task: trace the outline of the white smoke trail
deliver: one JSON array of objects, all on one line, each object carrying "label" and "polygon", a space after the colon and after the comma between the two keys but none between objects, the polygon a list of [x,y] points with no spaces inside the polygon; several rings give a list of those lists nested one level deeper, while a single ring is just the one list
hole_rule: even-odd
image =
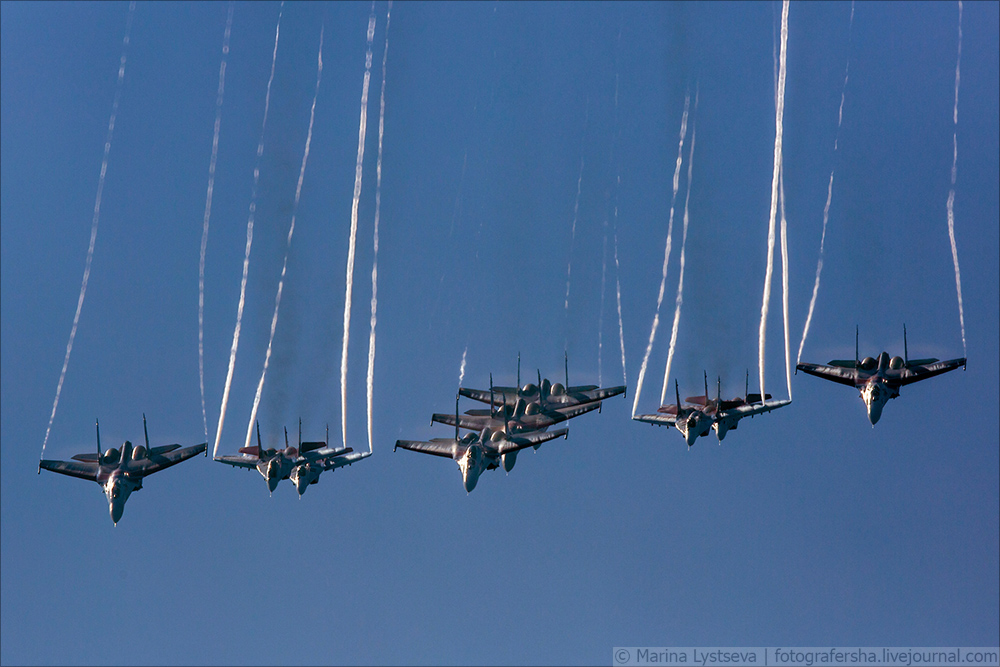
[{"label": "white smoke trail", "polygon": [[[616,295],[620,340],[620,347],[622,363],[623,385],[627,385],[625,349],[621,300],[620,269],[617,232],[618,224],[618,198],[621,184],[620,161],[612,160],[615,165],[616,173],[613,212],[613,246],[615,265]],[[618,54],[622,31],[622,26],[620,22],[616,45],[616,68],[614,101],[615,105],[615,140],[617,141],[620,131],[618,127],[619,75]],[[612,142],[612,151],[616,143]]]},{"label": "white smoke trail", "polygon": [[[831,169],[826,202],[824,207],[820,249],[815,280],[806,320],[796,359],[797,363],[801,360],[803,349],[809,330],[816,302],[824,259],[825,239],[832,197],[832,190],[834,178],[834,169]],[[845,68],[845,73],[841,99],[838,114],[838,122],[835,136],[834,155],[836,155],[839,145],[839,133],[841,129],[847,82],[848,82],[850,61],[849,56]],[[849,27],[849,44],[853,24],[854,4],[852,0]]]},{"label": "white smoke trail", "polygon": [[776,127],[770,210],[769,217],[767,261],[759,333],[759,366],[760,394],[764,396],[764,371],[766,328],[771,288],[771,280],[773,268],[773,256],[775,237],[775,224],[777,209],[779,173],[782,153],[782,128],[786,66],[787,22],[789,0],[783,0],[777,97],[776,102]]},{"label": "white smoke trail", "polygon": [[[620,338],[620,347],[622,363],[623,381],[623,385],[627,385],[625,347],[624,340],[622,310],[620,276],[620,266],[618,252],[617,225],[617,215],[618,211],[616,203],[614,210],[614,225],[613,230],[615,267],[616,275],[616,287],[617,309]],[[620,175],[618,179],[620,184]]]},{"label": "white smoke trail", "polygon": [[221,405],[216,437],[213,452],[213,458],[217,455],[226,414],[241,330],[241,322],[244,308],[250,255],[252,246],[261,157],[263,152],[265,132],[269,109],[269,99],[274,76],[277,50],[280,32],[280,26],[284,1],[279,8],[279,14],[276,26],[271,68],[266,90],[265,105],[261,131],[257,149],[247,227],[245,254],[241,282],[240,296],[226,380]]},{"label": "white smoke trail", "polygon": [[224,92],[225,76],[231,29],[235,2],[231,0],[229,7],[224,37],[219,75],[219,81],[216,105],[216,111],[205,208],[203,219],[203,234],[201,242],[199,270],[199,306],[198,310],[199,332],[199,372],[204,431],[206,439],[208,438],[204,382],[204,347],[203,343],[204,333],[204,285],[205,263],[216,165],[218,150],[218,143]]},{"label": "white smoke trail", "polygon": [[282,270],[280,275],[270,330],[270,334],[263,369],[258,385],[248,426],[245,442],[246,447],[250,446],[253,428],[257,413],[271,354],[278,317],[289,253],[294,232],[297,212],[307,161],[309,156],[315,113],[315,108],[320,85],[323,65],[322,58],[323,41],[325,25],[321,29],[318,53],[317,66],[317,77],[315,91],[310,113],[310,118],[302,161],[293,204],[293,209],[287,238]]},{"label": "white smoke trail", "polygon": [[603,386],[602,369],[603,327],[603,321],[606,283],[607,261],[607,219],[604,222],[604,234],[602,248],[602,267],[599,314],[598,325],[598,384]]},{"label": "white smoke trail", "polygon": [[953,163],[951,171],[951,186],[947,202],[948,227],[955,273],[956,286],[958,302],[963,345],[963,356],[967,356],[967,348],[964,321],[964,314],[958,254],[954,230],[954,213],[953,208],[955,196],[955,189],[957,174],[957,133],[958,111],[958,100],[960,80],[960,69],[962,38],[962,2],[959,0],[958,49],[955,78],[955,99],[953,117],[954,128],[953,137]]},{"label": "white smoke trail", "polygon": [[791,384],[790,339],[788,304],[788,286],[789,288],[787,233],[787,224],[785,212],[785,203],[783,183],[783,162],[779,171],[780,231],[781,252],[782,260],[782,297],[784,332],[786,383],[789,399],[792,399]]},{"label": "white smoke trail", "polygon": [[468,347],[468,344],[466,344],[462,357],[460,365],[459,386],[460,388],[464,380]]},{"label": "white smoke trail", "polygon": [[574,210],[571,231],[571,241],[569,251],[569,258],[567,264],[567,269],[566,290],[564,302],[564,311],[568,318],[568,313],[571,275],[572,257],[575,239],[575,234],[578,217],[579,206],[582,186],[582,178],[584,167],[584,155],[583,148],[587,127],[589,123],[589,98],[588,96],[585,109],[585,122],[583,135],[581,138],[581,154],[576,196],[574,203]]},{"label": "white smoke trail", "polygon": [[131,28],[136,2],[132,0],[129,6],[117,81],[104,149],[95,201],[90,238],[80,292],[62,367],[40,457],[44,457],[44,453],[50,434],[68,367],[70,357],[89,280],[99,223],[101,201],[109,159],[109,154],[120,100]]},{"label": "white smoke trail", "polygon": [[[672,330],[660,400],[660,405],[665,404],[668,381],[678,333],[679,322],[683,300],[683,294],[686,241],[689,223],[689,204],[691,189],[692,168],[696,134],[696,127],[693,125],[688,164],[686,197],[684,207],[682,241],[679,259],[679,273],[675,312],[672,326]],[[696,90],[695,107],[696,112],[698,96]]]},{"label": "white smoke trail", "polygon": [[346,278],[346,292],[345,297],[341,368],[341,381],[342,435],[344,446],[346,446],[346,393],[348,352],[356,239],[358,206],[361,193],[363,161],[367,119],[367,109],[370,74],[372,59],[372,45],[375,26],[374,1],[368,24],[366,60],[361,103],[359,130],[359,138],[353,199],[352,204],[351,223]]},{"label": "white smoke trail", "polygon": [[388,34],[392,2],[388,1],[382,69],[382,77],[380,97],[380,109],[376,174],[376,187],[373,244],[372,291],[367,381],[367,404],[369,452],[372,452],[373,442],[373,395],[377,310],[378,255],[382,168],[385,101],[386,68],[388,49]]},{"label": "white smoke trail", "polygon": [[673,188],[661,280],[657,300],[656,309],[649,339],[637,381],[637,385],[632,410],[632,417],[635,415],[645,376],[650,355],[659,323],[659,313],[664,295],[669,258],[671,252],[673,219],[677,192],[679,187],[679,176],[681,168],[684,139],[686,134],[690,97],[686,94],[681,123],[678,156],[676,160],[673,182]]}]

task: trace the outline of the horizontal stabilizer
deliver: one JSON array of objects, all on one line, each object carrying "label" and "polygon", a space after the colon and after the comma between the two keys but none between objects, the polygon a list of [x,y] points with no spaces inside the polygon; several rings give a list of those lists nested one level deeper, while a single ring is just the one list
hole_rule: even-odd
[{"label": "horizontal stabilizer", "polygon": [[253,446],[238,448],[238,452],[249,456],[260,457],[261,455],[261,448],[257,445]]},{"label": "horizontal stabilizer", "polygon": [[939,361],[938,359],[934,358],[929,358],[925,359],[909,360],[907,367],[921,366],[935,363]]},{"label": "horizontal stabilizer", "polygon": [[708,401],[708,396],[694,396],[692,397],[686,397],[685,400],[687,403],[699,405],[707,405]]},{"label": "horizontal stabilizer", "polygon": [[[747,395],[746,402],[749,403],[757,403],[761,402],[761,395],[758,393],[752,393]],[[768,400],[772,398],[772,394],[765,394],[765,400]]]},{"label": "horizontal stabilizer", "polygon": [[659,408],[658,408],[657,412],[662,414],[675,415],[677,414],[677,406],[672,404],[668,405],[665,405]]},{"label": "horizontal stabilizer", "polygon": [[833,360],[829,362],[829,366],[852,369],[856,368],[857,364],[856,360]]},{"label": "horizontal stabilizer", "polygon": [[98,462],[101,455],[96,452],[89,453],[85,453],[72,456],[72,459],[83,462]]}]

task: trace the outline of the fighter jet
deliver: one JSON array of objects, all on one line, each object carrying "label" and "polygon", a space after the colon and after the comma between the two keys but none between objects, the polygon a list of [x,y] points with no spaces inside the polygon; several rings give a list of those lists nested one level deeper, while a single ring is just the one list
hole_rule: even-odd
[{"label": "fighter jet", "polygon": [[459,394],[484,403],[495,400],[513,408],[519,398],[528,403],[536,403],[542,412],[600,401],[626,392],[625,385],[608,388],[600,388],[596,385],[570,386],[568,378],[568,358],[565,359],[566,369],[565,383],[551,383],[549,379],[543,379],[538,372],[538,384],[529,383],[520,387],[520,355],[518,361],[518,387],[492,387],[492,391],[464,388],[460,388]]},{"label": "fighter jet", "polygon": [[97,425],[97,452],[74,455],[72,461],[40,460],[38,470],[45,469],[58,473],[98,482],[108,499],[110,515],[115,526],[121,518],[126,502],[133,491],[141,490],[143,479],[147,476],[181,462],[207,450],[207,443],[181,449],[179,444],[150,447],[145,416],[143,414],[145,445],[133,447],[131,441],[125,441],[120,449],[110,448],[102,454],[99,433],[99,421]]},{"label": "fighter jet", "polygon": [[479,434],[471,433],[459,438],[459,425],[455,425],[455,438],[435,438],[429,441],[396,440],[393,451],[400,447],[414,451],[449,458],[456,462],[462,474],[464,486],[468,494],[476,487],[479,477],[483,471],[496,469],[502,465],[508,473],[513,467],[517,452],[525,448],[538,445],[561,436],[565,437],[568,433],[568,429],[560,429],[556,431],[513,434],[503,431],[495,431],[487,426]]},{"label": "fighter jet", "polygon": [[941,362],[935,358],[909,360],[906,339],[906,330],[904,324],[904,357],[890,357],[884,350],[877,358],[867,357],[859,362],[858,345],[858,333],[856,329],[856,360],[831,360],[828,365],[802,363],[796,364],[796,370],[858,389],[862,400],[865,404],[870,422],[873,426],[879,421],[884,407],[888,400],[899,396],[899,387],[910,384],[966,366],[966,357]]},{"label": "fighter jet", "polygon": [[760,394],[745,393],[747,398],[721,399],[721,378],[718,382],[717,397],[714,401],[708,398],[707,377],[706,373],[705,395],[686,398],[683,407],[679,395],[679,387],[675,379],[676,405],[665,405],[658,409],[657,414],[636,415],[633,420],[659,425],[672,425],[681,433],[690,449],[697,438],[708,434],[709,430],[715,429],[720,445],[728,431],[737,429],[739,421],[745,417],[769,412],[789,404],[791,400],[770,400],[772,395],[766,394],[762,399]]},{"label": "fighter jet", "polygon": [[301,419],[299,425],[299,443],[298,448],[288,445],[287,428],[285,428],[285,449],[263,448],[258,423],[257,428],[258,445],[254,446],[239,448],[240,456],[218,456],[214,460],[231,466],[257,470],[264,478],[271,494],[282,479],[291,479],[297,490],[300,498],[305,492],[309,485],[317,483],[322,472],[350,465],[371,455],[371,452],[355,452],[352,447],[330,448],[328,444],[328,428],[326,441],[303,442],[301,436]]}]

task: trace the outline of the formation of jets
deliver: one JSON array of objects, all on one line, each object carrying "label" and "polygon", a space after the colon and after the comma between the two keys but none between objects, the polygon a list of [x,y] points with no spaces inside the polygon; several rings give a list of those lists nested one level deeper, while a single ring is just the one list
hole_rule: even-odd
[{"label": "formation of jets", "polygon": [[215,461],[233,466],[258,471],[266,481],[269,490],[272,494],[282,479],[290,479],[295,486],[300,498],[311,484],[316,484],[322,472],[350,465],[371,455],[371,452],[355,452],[352,447],[333,448],[329,447],[329,428],[325,441],[303,442],[301,434],[301,419],[299,425],[299,440],[298,447],[289,446],[287,428],[285,430],[285,449],[264,448],[261,443],[259,423],[257,425],[257,445],[238,449],[240,456],[216,456]]},{"label": "formation of jets", "polygon": [[[536,449],[543,443],[568,434],[568,429],[547,432],[550,426],[600,408],[602,399],[625,393],[625,386],[602,389],[592,385],[573,387],[568,384],[568,359],[566,359],[566,384],[554,383],[540,377],[537,385],[529,383],[518,387],[496,387],[490,376],[490,390],[459,388],[454,415],[435,413],[431,421],[455,426],[454,438],[435,438],[429,441],[397,440],[394,447],[452,459],[459,467],[467,493],[474,489],[482,472],[503,467],[508,474],[515,465],[518,452],[528,447]],[[462,396],[489,403],[489,410],[475,409],[459,415],[459,401]],[[475,431],[460,438],[459,428]],[[520,356],[518,362],[518,385],[520,385]]]},{"label": "formation of jets", "polygon": [[633,417],[634,420],[659,425],[674,426],[682,435],[689,448],[693,445],[697,438],[708,434],[710,430],[715,429],[720,445],[729,430],[736,430],[741,419],[769,412],[789,404],[791,400],[771,400],[771,394],[765,395],[746,393],[744,398],[739,397],[727,400],[721,399],[721,377],[718,381],[717,397],[713,400],[708,398],[707,373],[705,379],[705,394],[701,396],[687,397],[683,406],[679,394],[679,387],[675,379],[676,404],[663,406],[654,414],[638,415]]},{"label": "formation of jets", "polygon": [[[601,408],[602,400],[627,392],[625,386],[601,388],[596,385],[569,385],[567,359],[565,383],[554,383],[538,374],[538,382],[521,385],[519,357],[516,387],[494,386],[491,377],[489,390],[458,388],[454,414],[434,413],[430,421],[454,426],[454,437],[424,441],[399,439],[393,447],[453,459],[461,471],[464,489],[471,493],[484,471],[502,468],[509,473],[514,467],[519,451],[568,435],[568,429],[547,430],[553,426]],[[112,521],[117,525],[131,492],[142,489],[145,477],[207,451],[207,443],[184,448],[177,444],[150,447],[145,415],[143,415],[145,446],[125,441],[119,449],[101,450],[99,424],[97,425],[97,451],[73,456],[71,461],[40,459],[39,469],[98,482],[107,498]],[[966,366],[966,357],[944,361],[933,358],[910,360],[904,327],[904,355],[891,357],[884,351],[876,357],[859,358],[857,331],[855,360],[833,360],[827,364],[797,363],[796,370],[858,389],[873,427],[879,420],[887,400],[898,397],[900,387]],[[285,428],[285,448],[264,448],[257,424],[257,445],[240,448],[238,455],[215,457],[221,463],[260,472],[272,494],[283,478],[292,481],[300,498],[322,473],[344,467],[371,456],[371,452],[356,452],[350,447],[330,448],[328,430],[325,441],[303,441],[300,419],[298,445],[290,446]],[[744,396],[723,400],[719,377],[715,399],[709,398],[706,372],[704,395],[680,398],[679,385],[675,379],[675,403],[661,406],[655,414],[634,415],[633,420],[678,429],[689,449],[697,439],[715,430],[719,442],[745,418],[767,413],[790,404],[791,400],[773,400],[771,396],[745,392]],[[489,404],[489,409],[473,409],[458,413],[461,396]],[[460,437],[460,428],[472,432]]]}]

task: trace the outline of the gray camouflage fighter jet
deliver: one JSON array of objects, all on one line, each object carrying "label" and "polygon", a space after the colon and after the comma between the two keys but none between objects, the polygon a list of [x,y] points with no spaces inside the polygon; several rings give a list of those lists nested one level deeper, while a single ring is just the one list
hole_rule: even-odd
[{"label": "gray camouflage fighter jet", "polygon": [[99,433],[99,421],[97,425],[97,451],[73,456],[73,461],[40,460],[38,470],[45,469],[62,474],[98,482],[108,499],[110,515],[115,526],[121,518],[125,504],[132,492],[142,489],[143,479],[147,476],[181,462],[207,450],[207,443],[181,449],[179,444],[150,447],[145,416],[143,414],[145,445],[133,446],[130,441],[125,441],[120,449],[110,448],[102,454]]},{"label": "gray camouflage fighter jet", "polygon": [[468,494],[476,487],[479,477],[483,471],[496,469],[502,465],[509,472],[513,466],[517,452],[525,448],[538,445],[561,436],[565,437],[568,433],[567,429],[545,432],[520,433],[515,435],[502,431],[495,431],[487,427],[477,434],[471,432],[460,439],[458,424],[455,425],[455,438],[435,438],[429,441],[397,440],[392,451],[400,447],[409,450],[452,459],[457,463],[462,474],[464,486]]},{"label": "gray camouflage fighter jet", "polygon": [[536,403],[541,411],[546,411],[597,402],[626,392],[626,385],[600,389],[597,385],[570,386],[568,378],[568,357],[566,361],[566,382],[552,384],[549,379],[542,379],[538,372],[538,384],[528,383],[520,387],[520,357],[518,357],[518,387],[494,386],[491,391],[463,388],[459,390],[460,395],[485,403],[495,401],[513,408],[519,398],[528,403]]},{"label": "gray camouflage fighter jet", "polygon": [[858,345],[858,333],[856,329],[856,360],[831,360],[828,365],[801,363],[796,364],[796,370],[828,380],[856,388],[865,404],[870,422],[873,426],[879,421],[884,407],[888,400],[899,396],[899,387],[910,384],[966,366],[967,358],[943,361],[933,358],[910,360],[908,356],[905,324],[904,327],[904,357],[890,357],[886,351],[881,352],[877,359],[868,356],[859,362]]},{"label": "gray camouflage fighter jet", "polygon": [[301,438],[301,419],[299,425],[299,443],[298,448],[288,445],[287,429],[285,429],[285,449],[263,448],[258,423],[257,434],[258,444],[254,446],[239,448],[240,456],[218,456],[214,460],[231,466],[257,470],[264,478],[271,494],[282,479],[290,479],[296,487],[300,499],[310,484],[316,484],[322,472],[350,465],[371,455],[371,452],[355,452],[352,447],[330,448],[328,444],[328,428],[326,441],[303,442]]},{"label": "gray camouflage fighter jet", "polygon": [[715,429],[720,444],[729,430],[736,430],[739,421],[745,417],[766,413],[789,404],[791,400],[770,400],[772,395],[766,394],[762,399],[760,395],[747,393],[745,398],[721,399],[721,378],[718,383],[717,398],[713,400],[708,398],[707,379],[706,373],[705,395],[685,398],[685,406],[681,403],[677,381],[675,381],[676,405],[665,405],[658,409],[657,414],[636,415],[633,420],[659,425],[674,426],[682,435],[689,448],[693,445],[697,438],[708,434],[709,430]]}]

